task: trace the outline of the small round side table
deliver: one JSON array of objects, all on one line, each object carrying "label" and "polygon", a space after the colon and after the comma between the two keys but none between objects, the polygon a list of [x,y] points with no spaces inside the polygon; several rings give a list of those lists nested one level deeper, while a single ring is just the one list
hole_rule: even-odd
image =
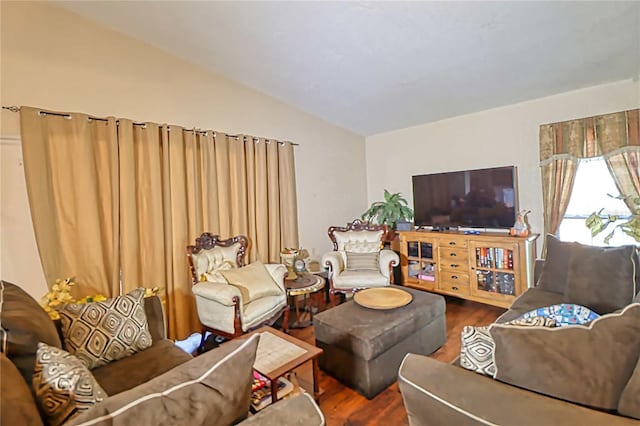
[{"label": "small round side table", "polygon": [[[313,320],[313,306],[308,306],[309,296],[323,289],[326,283],[325,279],[321,276],[306,272],[298,273],[296,278],[291,280],[285,279],[285,286],[289,300],[290,308],[294,308],[296,315],[295,323],[289,325],[289,328],[302,328],[310,326]],[[296,300],[296,296],[303,296],[304,302],[302,310]],[[303,321],[301,312],[309,311],[309,320]]]}]

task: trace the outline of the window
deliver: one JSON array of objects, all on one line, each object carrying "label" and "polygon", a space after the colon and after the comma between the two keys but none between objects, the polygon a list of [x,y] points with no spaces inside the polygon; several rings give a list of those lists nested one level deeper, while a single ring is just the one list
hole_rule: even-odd
[{"label": "window", "polygon": [[[610,224],[605,231],[592,238],[590,231],[585,224],[585,219],[592,213],[604,208],[603,214],[615,214],[621,216],[616,223],[621,223],[630,217],[630,211],[623,201],[609,196],[608,194],[618,196],[619,192],[603,158],[599,157],[580,160],[576,174],[572,193],[568,207],[558,232],[558,237],[563,241],[576,241],[580,243],[599,246],[605,246],[604,239],[614,228],[615,224]],[[608,246],[636,245],[636,240],[617,229]]]}]

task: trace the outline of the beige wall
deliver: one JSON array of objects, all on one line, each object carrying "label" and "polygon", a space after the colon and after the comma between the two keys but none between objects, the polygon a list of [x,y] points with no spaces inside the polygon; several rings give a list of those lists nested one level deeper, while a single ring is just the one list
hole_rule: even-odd
[{"label": "beige wall", "polygon": [[[260,93],[230,81],[131,38],[121,35],[55,6],[35,3],[14,3],[3,1],[1,5],[1,86],[0,98],[2,105],[31,105],[55,110],[85,112],[99,116],[109,115],[231,132],[239,132],[296,142],[296,172],[301,246],[314,250],[317,257],[331,247],[326,232],[328,226],[347,222],[360,214],[366,207],[364,138],[330,124]],[[13,139],[19,132],[19,115],[2,110],[1,146],[0,277],[23,285],[33,296],[39,297],[45,292],[45,284],[37,253],[27,202],[19,142]]]},{"label": "beige wall", "polygon": [[368,200],[372,201],[380,198],[385,188],[393,192],[401,191],[412,203],[412,175],[476,168],[510,165],[517,166],[519,190],[519,206],[533,211],[528,218],[534,232],[543,233],[542,194],[539,159],[538,127],[544,124],[640,107],[640,83],[629,80],[589,88],[525,102],[368,137],[366,141],[367,170],[376,171],[367,176]]}]

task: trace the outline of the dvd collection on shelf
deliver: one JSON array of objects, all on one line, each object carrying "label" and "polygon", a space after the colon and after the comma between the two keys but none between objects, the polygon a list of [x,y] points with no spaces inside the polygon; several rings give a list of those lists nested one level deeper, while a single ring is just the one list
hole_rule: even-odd
[{"label": "dvd collection on shelf", "polygon": [[[252,392],[251,399],[251,410],[253,413],[257,412],[271,404],[272,399],[271,396],[271,381],[254,370],[253,374]],[[294,388],[293,383],[282,377],[278,379],[278,399],[280,399],[292,392]]]},{"label": "dvd collection on shelf", "polygon": [[481,248],[476,248],[476,261],[478,267],[505,269],[513,270],[513,254],[512,250],[497,248],[483,247]]}]

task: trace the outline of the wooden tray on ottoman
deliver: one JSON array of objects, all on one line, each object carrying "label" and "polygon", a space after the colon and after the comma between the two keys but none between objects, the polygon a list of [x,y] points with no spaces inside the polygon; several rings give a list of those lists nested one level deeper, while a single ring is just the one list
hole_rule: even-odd
[{"label": "wooden tray on ottoman", "polygon": [[373,309],[395,309],[406,305],[412,301],[413,297],[409,292],[401,289],[389,287],[384,287],[380,288],[372,288],[359,291],[353,297],[355,302],[361,306]]}]

